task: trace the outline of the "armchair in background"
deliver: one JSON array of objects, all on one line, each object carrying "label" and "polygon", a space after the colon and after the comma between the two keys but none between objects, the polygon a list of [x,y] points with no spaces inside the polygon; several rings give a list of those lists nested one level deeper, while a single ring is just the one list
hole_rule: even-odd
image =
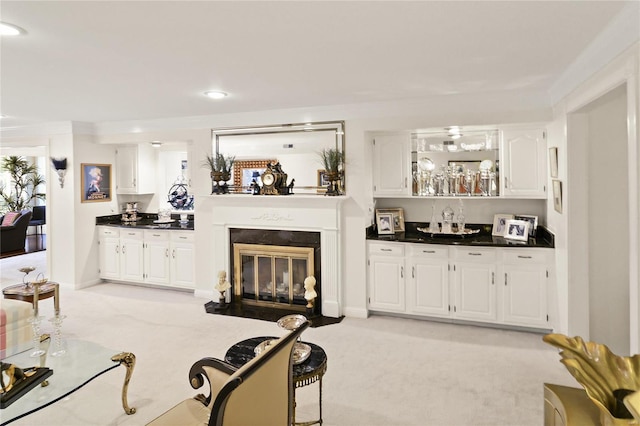
[{"label": "armchair in background", "polygon": [[34,206],[32,210],[32,216],[29,222],[29,226],[36,226],[36,235],[38,235],[38,227],[40,230],[39,234],[42,234],[42,226],[46,224],[46,206]]},{"label": "armchair in background", "polygon": [[4,254],[4,253],[21,251],[24,252],[25,248],[26,234],[32,214],[30,210],[24,210],[20,212],[10,212],[0,217],[0,253]]},{"label": "armchair in background", "polygon": [[184,426],[193,425],[270,425],[279,426],[291,424],[293,417],[293,397],[294,393],[293,372],[293,351],[296,340],[309,325],[308,321],[278,340],[267,350],[262,352],[250,361],[238,369],[220,360],[213,358],[204,358],[196,362],[191,368],[189,374],[190,383],[195,390],[203,386],[205,377],[209,381],[210,393],[208,397],[201,395],[185,400],[150,422],[147,426],[180,425]]}]

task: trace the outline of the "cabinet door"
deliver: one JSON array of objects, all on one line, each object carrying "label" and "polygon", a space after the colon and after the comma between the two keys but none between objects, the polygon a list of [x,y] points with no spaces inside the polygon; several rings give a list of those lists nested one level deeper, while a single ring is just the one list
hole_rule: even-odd
[{"label": "cabinet door", "polygon": [[123,194],[131,194],[137,192],[137,148],[134,146],[120,146],[116,152],[116,192]]},{"label": "cabinet door", "polygon": [[502,161],[500,166],[501,170],[502,194],[507,197],[546,198],[546,149],[545,132],[541,130],[503,130],[502,135]]},{"label": "cabinet door", "polygon": [[405,312],[405,297],[404,258],[379,256],[371,256],[369,260],[369,307],[375,310],[397,312]]},{"label": "cabinet door", "polygon": [[496,311],[495,264],[471,263],[463,263],[462,262],[454,264],[454,311],[453,316],[460,319],[479,320],[489,322],[495,322],[497,318]]},{"label": "cabinet door", "polygon": [[120,279],[120,241],[118,237],[101,237],[99,240],[99,261],[100,277],[107,279]]},{"label": "cabinet door", "polygon": [[143,241],[141,232],[136,232],[128,231],[124,234],[132,234],[132,238],[125,236],[120,239],[121,246],[120,279],[128,281],[143,281],[144,277],[144,254]]},{"label": "cabinet door", "polygon": [[548,327],[547,314],[546,269],[544,265],[531,264],[525,265],[504,265],[504,283],[503,302],[504,322],[510,324],[537,327]]},{"label": "cabinet door", "polygon": [[155,238],[145,233],[144,254],[144,261],[145,281],[160,284],[169,284],[169,253],[170,251],[168,238],[165,237],[164,233],[151,233],[160,237]]},{"label": "cabinet door", "polygon": [[194,256],[193,243],[181,242],[172,242],[171,247],[171,257],[170,261],[171,269],[171,284],[176,286],[190,288],[194,288]]},{"label": "cabinet door", "polygon": [[410,147],[410,135],[394,135],[392,136],[378,136],[374,139],[373,146],[373,169],[374,195],[380,196],[391,195],[411,195],[410,159],[409,155]]},{"label": "cabinet door", "polygon": [[434,259],[418,257],[413,257],[411,260],[411,277],[409,282],[407,298],[408,311],[412,313],[433,315],[446,317],[450,316],[449,303],[448,259]]}]

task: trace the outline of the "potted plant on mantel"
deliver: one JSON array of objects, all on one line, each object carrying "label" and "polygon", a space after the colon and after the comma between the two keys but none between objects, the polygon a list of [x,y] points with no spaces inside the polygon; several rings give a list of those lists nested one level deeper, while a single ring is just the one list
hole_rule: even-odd
[{"label": "potted plant on mantel", "polygon": [[210,174],[212,181],[212,194],[225,194],[229,192],[227,182],[230,178],[230,172],[235,160],[235,156],[226,156],[223,154],[217,153],[214,155],[207,155],[204,166],[210,169]]},{"label": "potted plant on mantel", "polygon": [[341,195],[343,194],[342,181],[344,161],[344,153],[337,149],[329,148],[327,149],[323,149],[319,154],[323,164],[326,173],[326,177],[329,182],[327,186],[327,191],[325,195],[334,196]]}]

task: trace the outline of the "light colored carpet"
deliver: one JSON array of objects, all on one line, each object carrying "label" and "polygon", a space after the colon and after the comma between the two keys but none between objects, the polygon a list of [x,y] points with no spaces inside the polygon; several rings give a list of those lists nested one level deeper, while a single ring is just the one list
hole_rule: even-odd
[{"label": "light colored carpet", "polygon": [[[366,320],[346,318],[342,323],[304,331],[303,339],[321,345],[328,354],[328,369],[323,382],[323,416],[326,425],[539,425],[543,423],[543,382],[579,386],[561,364],[556,350],[542,342],[539,334],[380,316],[373,316]],[[143,425],[180,401],[201,392],[191,388],[188,382],[188,370],[197,359],[211,356],[221,358],[229,346],[248,337],[264,335],[280,335],[279,327],[270,322],[206,314],[203,306],[208,300],[197,298],[190,293],[111,283],[107,283],[81,290],[61,289],[61,308],[67,317],[63,330],[65,338],[89,340],[118,351],[132,351],[138,358],[129,389],[129,405],[137,408],[137,414],[124,415],[120,400],[125,368],[115,369],[98,378],[66,399],[14,423],[18,425]],[[2,288],[21,281],[22,275],[17,268],[31,264],[45,270],[43,252],[0,260]],[[297,420],[302,421],[317,417],[318,383],[297,390]],[[40,312],[48,318],[52,313],[52,301],[44,300]]]}]

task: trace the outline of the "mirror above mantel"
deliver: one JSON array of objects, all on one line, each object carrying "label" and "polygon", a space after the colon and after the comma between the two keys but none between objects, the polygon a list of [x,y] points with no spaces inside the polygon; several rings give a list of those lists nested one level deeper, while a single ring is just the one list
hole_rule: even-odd
[{"label": "mirror above mantel", "polygon": [[[323,122],[301,123],[212,129],[212,140],[215,153],[235,157],[230,184],[232,193],[252,193],[251,184],[254,178],[261,185],[260,176],[269,163],[273,164],[280,163],[281,168],[288,176],[288,184],[294,178],[293,194],[313,194],[324,195],[327,185],[320,152],[327,149],[335,149],[344,155],[344,121]],[[344,189],[344,177],[341,185]]]}]

